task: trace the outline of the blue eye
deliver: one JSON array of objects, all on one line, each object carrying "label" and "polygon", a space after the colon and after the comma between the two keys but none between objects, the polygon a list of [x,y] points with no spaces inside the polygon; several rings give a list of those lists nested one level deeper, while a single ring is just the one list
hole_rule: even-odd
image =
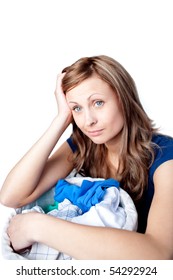
[{"label": "blue eye", "polygon": [[95,102],[96,107],[100,107],[104,105],[104,102],[100,100]]},{"label": "blue eye", "polygon": [[78,106],[75,106],[73,109],[73,111],[78,112],[82,111],[80,110],[82,109]]}]

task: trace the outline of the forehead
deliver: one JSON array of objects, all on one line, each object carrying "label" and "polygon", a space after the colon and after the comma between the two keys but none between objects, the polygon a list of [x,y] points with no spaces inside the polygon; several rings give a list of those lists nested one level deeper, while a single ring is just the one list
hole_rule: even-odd
[{"label": "forehead", "polygon": [[100,94],[105,95],[105,93],[113,92],[113,91],[109,85],[109,84],[104,81],[98,77],[97,76],[93,76],[83,81],[78,85],[66,93],[67,100],[76,99],[82,97],[86,97],[92,94]]}]

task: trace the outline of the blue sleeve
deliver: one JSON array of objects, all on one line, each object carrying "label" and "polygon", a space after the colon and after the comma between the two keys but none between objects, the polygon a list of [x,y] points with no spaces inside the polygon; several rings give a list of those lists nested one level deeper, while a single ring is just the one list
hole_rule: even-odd
[{"label": "blue sleeve", "polygon": [[150,173],[151,177],[153,177],[155,170],[163,163],[169,160],[173,160],[173,138],[166,136],[158,136],[155,142],[155,143],[159,146],[155,148],[155,159],[150,169]]},{"label": "blue sleeve", "polygon": [[77,149],[76,145],[74,144],[71,137],[66,140],[70,147],[73,153],[75,153]]}]

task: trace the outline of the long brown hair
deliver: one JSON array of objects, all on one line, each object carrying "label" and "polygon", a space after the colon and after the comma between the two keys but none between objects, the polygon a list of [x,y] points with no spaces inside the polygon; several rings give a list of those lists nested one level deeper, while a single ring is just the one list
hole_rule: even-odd
[{"label": "long brown hair", "polygon": [[[141,198],[144,191],[147,186],[148,180],[148,170],[153,161],[154,155],[152,140],[152,135],[156,130],[151,119],[147,115],[142,106],[137,91],[136,86],[132,78],[122,65],[112,58],[101,54],[100,56],[86,57],[80,59],[63,70],[66,74],[62,82],[62,86],[64,93],[65,93],[79,84],[86,79],[95,74],[104,81],[109,84],[118,96],[121,103],[124,120],[124,126],[122,131],[121,142],[122,144],[120,152],[119,166],[115,174],[116,179],[120,181],[122,187],[129,192],[134,200]],[[74,154],[74,165],[77,171],[78,172],[85,176],[108,178],[111,176],[110,164],[107,157],[108,153],[106,146],[104,144],[98,145],[94,143],[73,123],[73,132],[72,139],[78,150]]]}]

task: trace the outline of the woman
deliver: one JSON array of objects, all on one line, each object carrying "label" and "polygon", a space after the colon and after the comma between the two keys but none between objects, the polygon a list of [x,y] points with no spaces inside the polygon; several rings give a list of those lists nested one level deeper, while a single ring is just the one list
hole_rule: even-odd
[{"label": "woman", "polygon": [[[28,213],[15,216],[11,221],[8,231],[13,247],[16,251],[29,246],[35,242],[40,242],[66,253],[76,259],[173,259],[173,171],[173,139],[158,133],[142,107],[137,92],[134,81],[124,68],[115,60],[107,56],[83,57],[70,66],[65,68],[58,78],[55,93],[58,106],[58,114],[45,133],[12,170],[7,177],[0,193],[1,203],[14,208],[20,207],[33,201],[46,191],[54,186],[59,179],[67,176],[74,168],[84,176],[114,178],[118,180],[123,188],[131,195],[137,208],[139,216],[139,224],[137,233],[120,229],[93,227],[76,224],[38,213]],[[51,157],[50,155],[60,137],[71,122],[73,123],[73,134]]]}]

